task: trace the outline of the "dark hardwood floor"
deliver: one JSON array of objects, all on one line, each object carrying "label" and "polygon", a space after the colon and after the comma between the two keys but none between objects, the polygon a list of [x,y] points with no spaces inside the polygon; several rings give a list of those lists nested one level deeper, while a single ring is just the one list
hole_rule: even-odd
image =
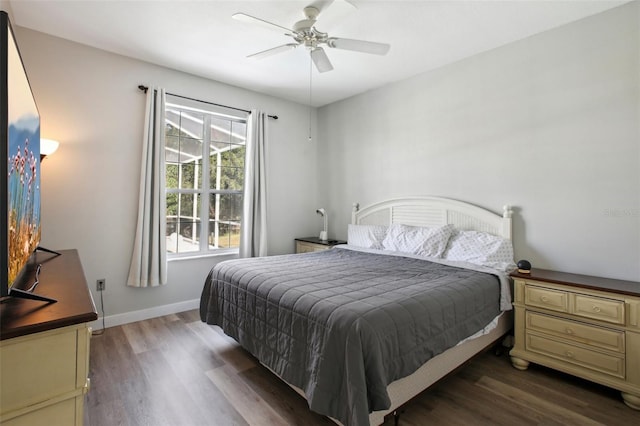
[{"label": "dark hardwood floor", "polygon": [[[218,328],[201,323],[196,310],[106,329],[105,333],[92,337],[90,365],[91,390],[86,398],[85,425],[94,426],[130,425],[134,426],[249,425],[334,425],[331,421],[308,410],[305,400],[274,376]],[[523,425],[640,425],[640,413],[624,405],[617,391],[535,365],[523,372],[511,367],[507,354],[496,356],[490,351],[481,355],[410,402],[402,410],[399,425]],[[385,426],[393,426],[393,418],[387,418]]]}]

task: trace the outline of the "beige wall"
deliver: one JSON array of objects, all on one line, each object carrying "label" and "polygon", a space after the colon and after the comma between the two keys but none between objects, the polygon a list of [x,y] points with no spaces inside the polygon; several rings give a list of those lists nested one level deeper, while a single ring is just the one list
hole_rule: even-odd
[{"label": "beige wall", "polygon": [[13,23],[13,17],[12,10],[10,4],[8,0],[0,0],[0,10],[7,12],[8,16],[9,14],[9,18]]},{"label": "beige wall", "polygon": [[537,267],[640,281],[640,88],[639,3],[633,2],[609,11],[490,51],[436,70],[319,109],[321,173],[327,182],[322,198],[334,215],[333,226],[345,237],[349,214],[345,207],[358,200],[363,206],[386,198],[408,195],[433,195],[465,200],[499,213],[506,202],[516,206],[515,237],[516,258],[527,258]]}]

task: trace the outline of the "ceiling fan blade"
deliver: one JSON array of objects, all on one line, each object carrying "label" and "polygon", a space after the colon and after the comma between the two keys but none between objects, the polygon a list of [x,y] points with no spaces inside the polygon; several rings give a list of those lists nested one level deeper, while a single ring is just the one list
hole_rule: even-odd
[{"label": "ceiling fan blade", "polygon": [[327,45],[332,48],[348,50],[379,55],[386,55],[391,46],[385,43],[380,43],[360,40],[341,38],[329,38],[327,41]]},{"label": "ceiling fan blade", "polygon": [[318,71],[322,73],[333,70],[333,67],[325,51],[321,48],[317,47],[310,52],[311,57]]},{"label": "ceiling fan blade", "polygon": [[282,45],[249,55],[246,57],[256,59],[262,59],[283,52],[294,49],[299,45],[296,43],[290,43],[288,44]]},{"label": "ceiling fan blade", "polygon": [[282,34],[288,34],[292,33],[292,30],[259,18],[249,15],[242,13],[236,13],[231,17],[239,21],[251,24],[256,24],[268,29],[276,31]]}]

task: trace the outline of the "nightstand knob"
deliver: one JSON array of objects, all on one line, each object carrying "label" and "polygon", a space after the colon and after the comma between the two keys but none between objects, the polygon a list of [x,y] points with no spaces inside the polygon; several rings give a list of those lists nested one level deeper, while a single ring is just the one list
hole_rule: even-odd
[{"label": "nightstand knob", "polygon": [[570,351],[566,351],[565,353],[566,357],[570,358],[574,358],[574,354]]},{"label": "nightstand knob", "polygon": [[599,313],[601,311],[600,307],[594,305],[592,308],[594,312]]}]

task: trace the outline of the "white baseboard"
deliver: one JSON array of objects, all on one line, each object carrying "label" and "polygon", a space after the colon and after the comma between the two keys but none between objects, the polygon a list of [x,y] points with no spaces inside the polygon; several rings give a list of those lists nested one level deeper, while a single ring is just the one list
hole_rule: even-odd
[{"label": "white baseboard", "polygon": [[[186,311],[196,309],[199,307],[200,299],[194,299],[186,301],[135,311],[106,316],[104,318],[104,326],[107,328],[158,317]],[[92,322],[91,326],[93,330],[99,330],[103,328],[103,321],[100,316],[96,321]]]}]

